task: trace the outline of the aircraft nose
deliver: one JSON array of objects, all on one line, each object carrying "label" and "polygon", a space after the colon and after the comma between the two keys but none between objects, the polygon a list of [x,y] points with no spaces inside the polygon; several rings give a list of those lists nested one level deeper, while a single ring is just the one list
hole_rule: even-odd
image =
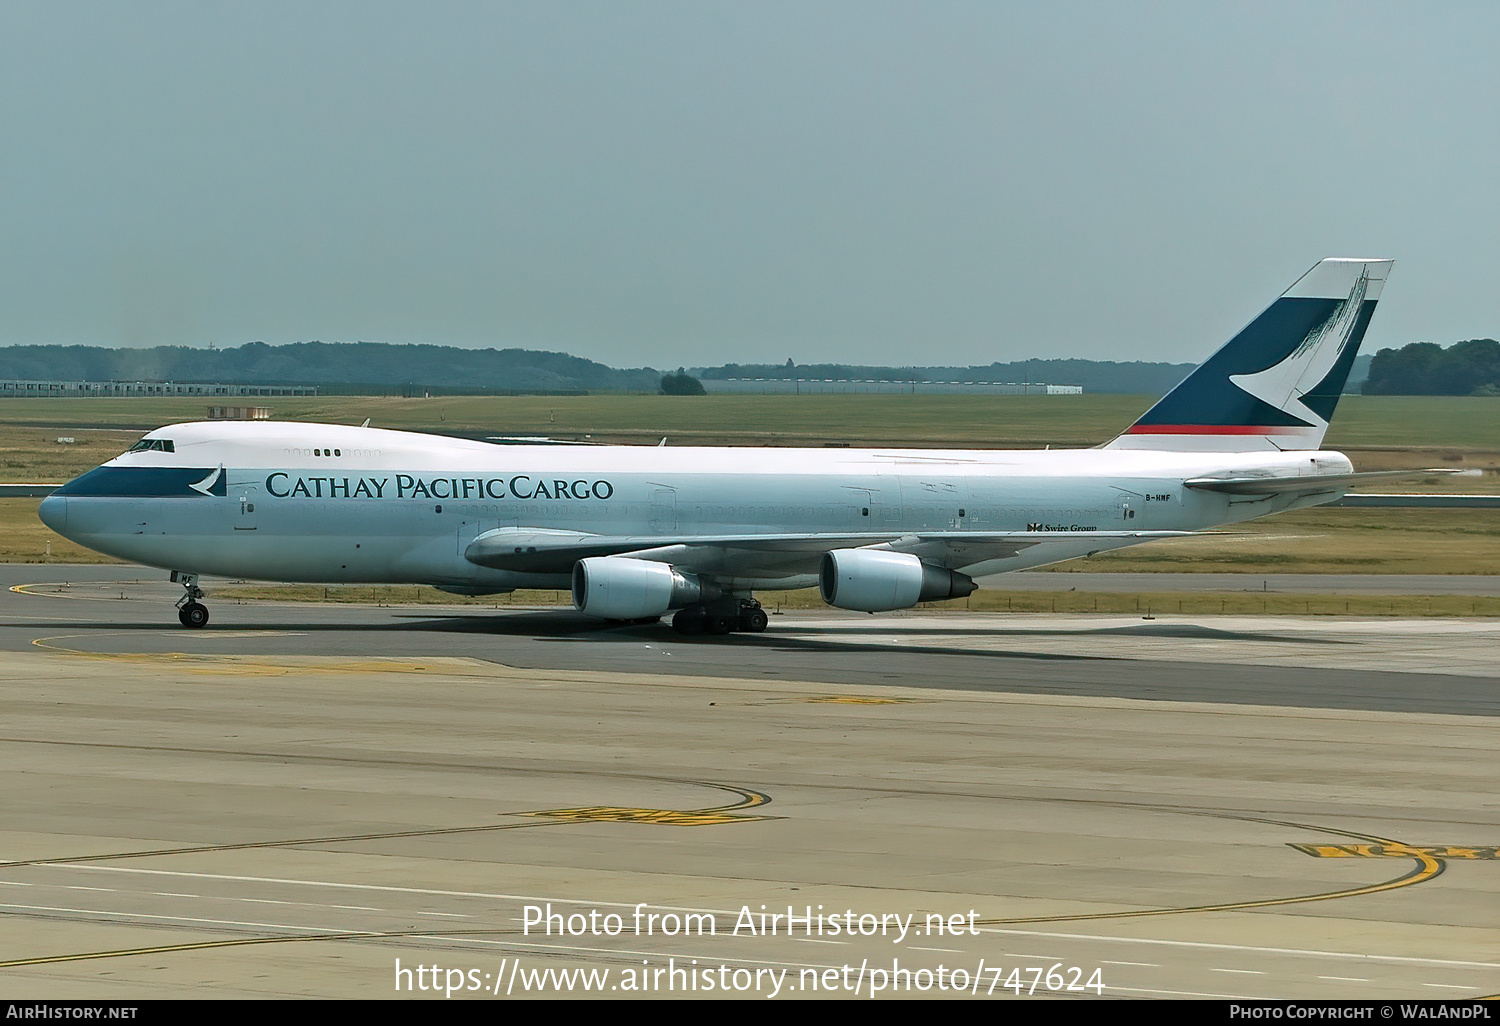
[{"label": "aircraft nose", "polygon": [[39,516],[43,523],[59,534],[65,534],[67,522],[67,498],[55,495],[50,495],[43,499],[39,508]]}]

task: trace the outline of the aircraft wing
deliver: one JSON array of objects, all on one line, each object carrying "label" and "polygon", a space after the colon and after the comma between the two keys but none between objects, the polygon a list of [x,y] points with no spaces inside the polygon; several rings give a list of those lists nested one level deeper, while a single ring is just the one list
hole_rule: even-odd
[{"label": "aircraft wing", "polygon": [[1191,532],[1167,531],[1096,532],[994,532],[948,531],[905,533],[724,534],[699,536],[614,536],[529,528],[501,528],[479,535],[465,549],[465,557],[480,566],[527,573],[568,573],[579,559],[616,555],[667,563],[689,572],[749,577],[774,577],[816,573],[823,553],[833,549],[866,547],[914,554],[932,565],[952,569],[1010,556],[1034,545],[1061,540],[1076,542],[1086,539],[1135,540],[1182,536]]},{"label": "aircraft wing", "polygon": [[1459,473],[1454,469],[1431,469],[1371,472],[1329,475],[1282,475],[1203,477],[1188,479],[1183,483],[1190,488],[1239,495],[1299,495],[1325,492],[1342,494],[1350,488],[1364,484],[1393,479]]}]

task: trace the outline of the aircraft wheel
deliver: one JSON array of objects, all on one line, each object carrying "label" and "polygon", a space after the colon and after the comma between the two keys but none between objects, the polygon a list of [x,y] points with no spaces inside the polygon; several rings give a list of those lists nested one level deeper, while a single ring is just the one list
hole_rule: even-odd
[{"label": "aircraft wheel", "polygon": [[757,607],[743,611],[740,616],[740,629],[747,632],[758,633],[763,632],[768,624],[768,617],[763,609]]},{"label": "aircraft wheel", "polygon": [[184,627],[196,629],[205,626],[209,620],[209,612],[205,606],[196,602],[191,602],[179,609],[179,619]]},{"label": "aircraft wheel", "polygon": [[679,634],[694,634],[703,632],[705,628],[705,615],[701,607],[688,606],[678,611],[673,617],[672,626]]},{"label": "aircraft wheel", "polygon": [[734,625],[730,618],[722,615],[710,615],[706,622],[706,632],[715,635],[728,635],[732,630]]}]

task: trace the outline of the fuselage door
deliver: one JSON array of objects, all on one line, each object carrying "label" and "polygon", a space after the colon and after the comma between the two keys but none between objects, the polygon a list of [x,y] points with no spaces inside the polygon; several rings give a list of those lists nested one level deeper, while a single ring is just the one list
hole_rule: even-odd
[{"label": "fuselage door", "polygon": [[653,491],[649,509],[648,522],[650,531],[655,534],[670,534],[677,530],[677,510],[675,489],[668,487],[656,487]]},{"label": "fuselage door", "polygon": [[457,554],[462,556],[471,542],[481,533],[480,519],[476,511],[462,511],[462,517],[457,526]]},{"label": "fuselage door", "polygon": [[1139,516],[1145,505],[1146,501],[1145,495],[1115,485],[1119,506],[1119,520],[1123,528],[1137,527],[1141,526]]},{"label": "fuselage door", "polygon": [[256,501],[258,496],[258,487],[253,484],[239,485],[230,492],[231,497],[237,502],[237,509],[233,513],[235,531],[253,531],[257,529]]},{"label": "fuselage door", "polygon": [[900,480],[903,523],[906,527],[933,530],[958,530],[964,527],[968,509],[968,481],[962,473],[935,473],[931,468],[921,467],[902,475]]},{"label": "fuselage door", "polygon": [[898,530],[903,524],[902,486],[899,469],[886,463],[879,468],[876,486],[870,491],[870,529],[878,531]]}]

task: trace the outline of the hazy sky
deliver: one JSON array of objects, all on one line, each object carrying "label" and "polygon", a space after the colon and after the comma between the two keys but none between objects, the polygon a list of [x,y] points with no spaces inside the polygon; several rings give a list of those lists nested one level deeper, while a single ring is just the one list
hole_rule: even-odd
[{"label": "hazy sky", "polygon": [[619,366],[832,360],[884,364],[983,363],[1040,356],[1199,361],[1323,255],[1396,257],[1366,348],[1500,335],[1500,12],[1496,3],[1196,3],[562,2],[28,3],[0,2],[0,343],[128,345],[367,340],[566,350]]}]

